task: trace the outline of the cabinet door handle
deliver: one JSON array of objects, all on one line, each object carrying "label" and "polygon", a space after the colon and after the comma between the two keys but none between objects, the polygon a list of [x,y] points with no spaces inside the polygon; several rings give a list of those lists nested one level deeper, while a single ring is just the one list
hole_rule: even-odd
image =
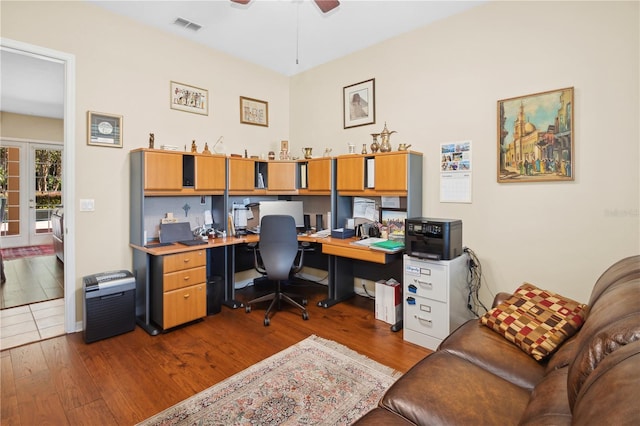
[{"label": "cabinet door handle", "polygon": [[188,293],[186,294],[185,294],[182,296],[186,299],[190,297],[190,294]]}]

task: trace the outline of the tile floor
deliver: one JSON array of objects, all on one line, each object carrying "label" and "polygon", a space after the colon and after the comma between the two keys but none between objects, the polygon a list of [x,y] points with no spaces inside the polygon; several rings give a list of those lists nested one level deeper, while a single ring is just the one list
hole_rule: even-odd
[{"label": "tile floor", "polygon": [[3,350],[57,336],[64,334],[64,299],[60,298],[43,302],[0,310],[0,350]]}]

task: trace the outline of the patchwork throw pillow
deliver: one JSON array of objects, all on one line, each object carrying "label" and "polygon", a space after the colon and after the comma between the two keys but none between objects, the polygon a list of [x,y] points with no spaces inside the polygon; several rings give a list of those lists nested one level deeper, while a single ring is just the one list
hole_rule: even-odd
[{"label": "patchwork throw pillow", "polygon": [[567,339],[577,332],[584,322],[587,311],[586,306],[575,301],[552,292],[540,289],[530,283],[525,283],[516,290],[514,295],[481,317],[480,322],[495,331],[519,347],[538,361],[545,359]]}]

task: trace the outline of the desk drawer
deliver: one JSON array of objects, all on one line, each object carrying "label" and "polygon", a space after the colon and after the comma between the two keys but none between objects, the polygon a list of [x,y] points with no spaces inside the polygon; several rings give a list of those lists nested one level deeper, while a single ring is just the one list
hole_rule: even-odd
[{"label": "desk drawer", "polygon": [[177,289],[198,284],[206,283],[206,267],[205,266],[164,274],[163,281],[163,291],[168,291]]},{"label": "desk drawer", "polygon": [[338,256],[371,262],[385,264],[386,262],[386,253],[379,251],[350,247],[342,245],[323,243],[322,246],[322,252],[325,254]]},{"label": "desk drawer", "polygon": [[206,265],[206,250],[201,249],[187,252],[163,256],[163,272],[166,273],[193,268]]},{"label": "desk drawer", "polygon": [[163,298],[163,321],[162,328],[167,329],[206,316],[206,284],[200,284],[164,293]]},{"label": "desk drawer", "polygon": [[412,259],[405,261],[404,274],[404,287],[406,295],[426,297],[443,302],[447,302],[448,298],[448,283],[446,266]]},{"label": "desk drawer", "polygon": [[443,339],[449,335],[449,313],[447,304],[433,300],[409,295],[405,295],[404,308],[404,327],[411,330],[438,338]]}]

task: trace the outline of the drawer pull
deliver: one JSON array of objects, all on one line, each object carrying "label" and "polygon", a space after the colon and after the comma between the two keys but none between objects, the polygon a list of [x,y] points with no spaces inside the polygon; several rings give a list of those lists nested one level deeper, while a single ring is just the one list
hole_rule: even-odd
[{"label": "drawer pull", "polygon": [[408,305],[415,305],[416,303],[416,302],[415,298],[411,297],[407,297],[407,299],[406,300]]},{"label": "drawer pull", "polygon": [[186,276],[183,278],[185,282],[186,281],[187,281],[191,278],[188,276]]},{"label": "drawer pull", "polygon": [[432,326],[433,323],[432,320],[427,319],[417,315],[415,316],[414,316],[419,322],[424,323],[429,326]]},{"label": "drawer pull", "polygon": [[190,261],[190,259],[188,258],[186,258],[182,261],[185,263],[191,262]]},{"label": "drawer pull", "polygon": [[191,294],[187,293],[182,296],[186,299],[190,297],[190,295]]},{"label": "drawer pull", "polygon": [[409,285],[408,286],[408,291],[411,293],[415,293],[413,294],[417,293],[417,287],[415,285],[411,284]]},{"label": "drawer pull", "polygon": [[418,280],[416,280],[418,284],[419,284],[424,287],[431,289],[433,288],[433,284],[430,282]]}]

